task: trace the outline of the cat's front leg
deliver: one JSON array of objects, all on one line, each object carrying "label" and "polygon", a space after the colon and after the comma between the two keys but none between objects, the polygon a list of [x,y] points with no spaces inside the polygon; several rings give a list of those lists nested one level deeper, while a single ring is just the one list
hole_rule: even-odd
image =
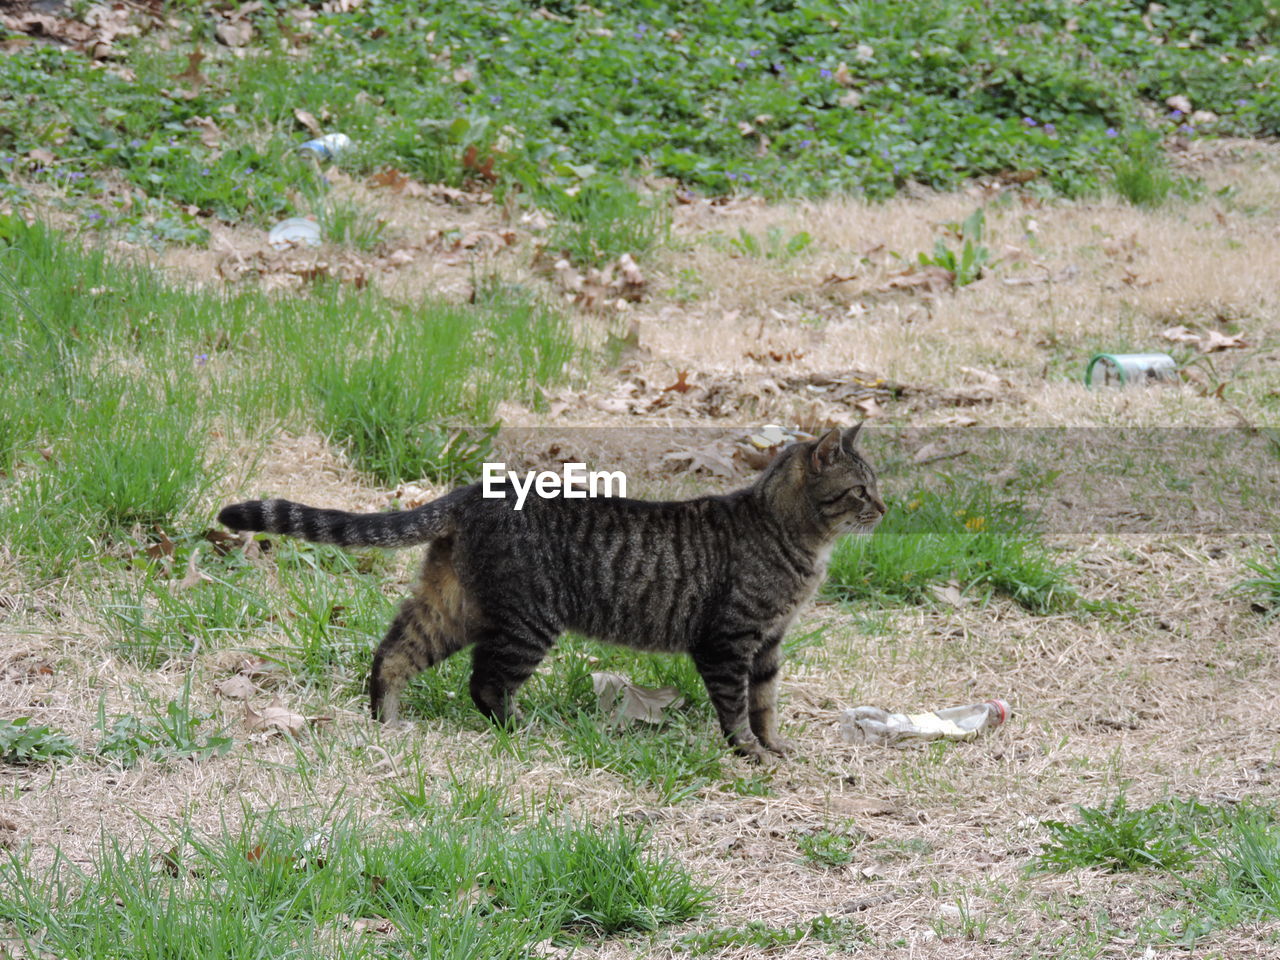
[{"label": "cat's front leg", "polygon": [[736,752],[750,759],[761,761],[767,758],[767,751],[752,731],[748,713],[748,692],[749,658],[742,652],[747,648],[746,644],[721,643],[704,644],[693,652],[693,659],[706,686],[725,736]]},{"label": "cat's front leg", "polygon": [[778,732],[777,702],[780,659],[779,652],[781,639],[780,635],[768,638],[752,659],[749,675],[748,704],[750,728],[763,747],[773,753],[784,756],[794,751],[796,744],[781,737]]}]

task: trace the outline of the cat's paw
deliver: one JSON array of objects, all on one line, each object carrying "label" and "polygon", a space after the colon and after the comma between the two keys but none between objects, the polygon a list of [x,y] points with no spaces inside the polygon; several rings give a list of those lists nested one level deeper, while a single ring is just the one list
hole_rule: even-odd
[{"label": "cat's paw", "polygon": [[767,751],[779,757],[785,757],[793,755],[797,752],[798,746],[794,741],[780,737],[774,737],[762,742]]},{"label": "cat's paw", "polygon": [[748,741],[741,741],[735,744],[733,748],[736,753],[754,763],[772,762],[776,757],[757,740],[753,739]]}]

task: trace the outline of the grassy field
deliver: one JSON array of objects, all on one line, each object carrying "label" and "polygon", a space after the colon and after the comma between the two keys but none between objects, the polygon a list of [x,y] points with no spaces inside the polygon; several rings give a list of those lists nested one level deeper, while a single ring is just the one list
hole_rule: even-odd
[{"label": "grassy field", "polygon": [[[164,957],[911,957],[1269,956],[1280,952],[1280,645],[1280,179],[1275,12],[1262,3],[1097,3],[465,5],[369,3],[83,6],[5,13],[0,53],[0,957],[135,960]],[[839,545],[825,590],[786,640],[781,722],[799,755],[763,768],[726,753],[692,663],[566,638],[521,693],[524,724],[496,731],[470,705],[465,656],[419,678],[405,696],[409,725],[389,730],[368,720],[364,689],[373,649],[412,577],[414,557],[228,536],[212,520],[220,504],[260,494],[361,511],[416,505],[494,460],[546,470],[568,459],[627,472],[633,496],[684,496],[749,483],[757,470],[747,437],[769,422],[812,432],[860,420],[891,511],[875,536]],[[895,750],[842,742],[839,712],[862,703],[917,711],[998,697],[1014,704],[1011,722],[976,741]],[[1087,390],[1084,364],[1102,352],[1170,352],[1181,371],[1171,384]],[[656,724],[625,721],[595,691],[602,672],[676,696]],[[320,246],[273,248],[266,229],[288,215],[315,218]],[[295,150],[304,139],[339,131],[354,145],[321,164]]]}]

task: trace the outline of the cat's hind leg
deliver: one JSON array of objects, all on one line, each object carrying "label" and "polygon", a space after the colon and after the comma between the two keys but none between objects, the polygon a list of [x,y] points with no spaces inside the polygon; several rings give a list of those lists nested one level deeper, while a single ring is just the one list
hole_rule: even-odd
[{"label": "cat's hind leg", "polygon": [[411,597],[405,600],[374,655],[370,681],[370,700],[373,717],[387,722],[395,722],[398,718],[399,697],[406,685],[421,671],[439,663],[469,643],[465,594],[456,576],[452,562],[452,541],[443,538],[429,547]]},{"label": "cat's hind leg", "polygon": [[405,600],[374,655],[370,681],[370,701],[373,718],[388,723],[395,723],[399,716],[399,699],[403,690],[418,673],[439,663],[465,646],[468,642],[464,633],[445,630],[438,611],[426,605],[416,596]]}]

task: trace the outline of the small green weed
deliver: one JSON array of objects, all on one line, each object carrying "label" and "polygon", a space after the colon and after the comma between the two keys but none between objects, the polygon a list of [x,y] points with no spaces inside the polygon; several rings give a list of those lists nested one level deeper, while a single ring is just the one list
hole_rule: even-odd
[{"label": "small green weed", "polygon": [[844,866],[854,859],[856,848],[862,837],[847,832],[823,827],[807,833],[799,834],[796,838],[797,844],[806,860],[816,865],[827,867]]},{"label": "small green weed", "polygon": [[785,240],[782,229],[776,225],[772,225],[766,230],[762,240],[744,228],[739,228],[738,235],[729,241],[731,248],[743,256],[776,261],[787,261],[797,256],[810,246],[813,238],[807,231],[798,231]]},{"label": "small green weed", "polygon": [[178,700],[171,700],[162,708],[148,700],[149,718],[144,719],[134,715],[117,716],[108,721],[100,703],[97,728],[101,731],[101,738],[94,751],[97,756],[125,767],[132,766],[141,758],[201,760],[228,752],[233,741],[219,732],[201,735],[200,726],[211,717],[194,713],[190,709],[189,685]]},{"label": "small green weed", "polygon": [[974,282],[982,276],[983,269],[990,259],[990,249],[982,243],[985,233],[985,214],[982,208],[978,208],[960,224],[948,224],[947,228],[962,245],[958,254],[949,247],[943,237],[936,239],[933,256],[920,253],[918,259],[921,265],[940,267],[951,272],[954,277],[955,286],[960,287]]},{"label": "small green weed", "polygon": [[1071,824],[1059,821],[1043,821],[1052,838],[1043,844],[1035,862],[1041,870],[1066,870],[1084,867],[1102,867],[1114,871],[1153,868],[1176,871],[1186,868],[1195,858],[1197,851],[1185,817],[1175,803],[1161,803],[1140,809],[1131,809],[1123,792],[1105,808],[1076,806],[1081,823]]},{"label": "small green weed", "polygon": [[19,717],[13,720],[0,720],[0,763],[20,765],[40,764],[76,756],[78,751],[75,745],[69,738],[45,725],[31,726],[30,717]]},{"label": "small green weed", "polygon": [[1226,907],[1234,908],[1232,912],[1260,914],[1271,917],[1280,917],[1280,827],[1274,822],[1251,819],[1236,823],[1215,856],[1222,874],[1207,890],[1209,900],[1220,912]]},{"label": "small green weed", "polygon": [[1280,615],[1280,556],[1271,556],[1245,560],[1246,567],[1256,575],[1237,584],[1236,590],[1260,597],[1257,605],[1267,618],[1274,618]]}]

